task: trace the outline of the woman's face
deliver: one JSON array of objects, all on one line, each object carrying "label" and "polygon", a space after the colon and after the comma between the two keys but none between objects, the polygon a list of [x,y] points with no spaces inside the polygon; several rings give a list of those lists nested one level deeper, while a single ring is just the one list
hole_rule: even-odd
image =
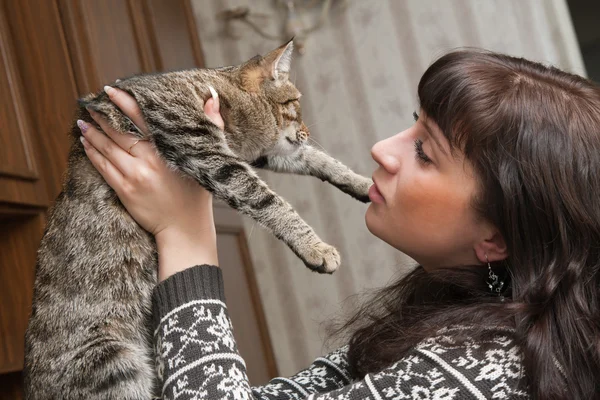
[{"label": "woman's face", "polygon": [[422,112],[412,127],[374,145],[371,151],[373,159],[380,165],[373,175],[374,184],[369,193],[372,202],[365,215],[367,227],[372,233],[412,258],[427,269],[443,266],[472,265],[480,263],[475,251],[475,246],[489,231],[489,224],[480,221],[470,203],[476,192],[476,180],[471,166],[457,149],[451,154],[449,144],[437,125]]}]

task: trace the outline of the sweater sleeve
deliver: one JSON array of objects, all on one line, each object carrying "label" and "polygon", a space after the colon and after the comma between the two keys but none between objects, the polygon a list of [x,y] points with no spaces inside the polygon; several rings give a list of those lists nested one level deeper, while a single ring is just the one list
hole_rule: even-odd
[{"label": "sweater sleeve", "polygon": [[157,371],[163,399],[303,399],[312,393],[322,393],[342,388],[351,382],[346,356],[346,346],[323,357],[319,357],[307,368],[288,378],[278,377],[261,387],[250,387],[246,373],[246,366],[238,351],[225,302],[221,269],[215,266],[203,265],[190,268],[173,275],[158,285],[153,294],[154,341]]}]

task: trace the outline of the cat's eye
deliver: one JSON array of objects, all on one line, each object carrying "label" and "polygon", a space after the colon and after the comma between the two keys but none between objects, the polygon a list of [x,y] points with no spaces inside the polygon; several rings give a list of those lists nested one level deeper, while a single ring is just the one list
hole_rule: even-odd
[{"label": "cat's eye", "polygon": [[428,164],[433,162],[432,161],[425,153],[423,149],[423,141],[420,139],[415,139],[414,143],[415,151],[415,156],[418,161],[424,164]]},{"label": "cat's eye", "polygon": [[281,104],[289,104],[296,101],[299,101],[299,98],[293,98],[295,99],[291,99],[284,102]]}]

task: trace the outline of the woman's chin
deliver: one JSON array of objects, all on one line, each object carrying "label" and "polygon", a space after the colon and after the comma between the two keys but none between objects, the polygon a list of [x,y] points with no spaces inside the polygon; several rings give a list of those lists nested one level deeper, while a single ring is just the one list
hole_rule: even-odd
[{"label": "woman's chin", "polygon": [[375,209],[377,204],[370,203],[365,214],[365,223],[369,231],[375,236],[380,237],[377,232],[380,231],[376,228],[381,224],[380,218],[377,214]]}]

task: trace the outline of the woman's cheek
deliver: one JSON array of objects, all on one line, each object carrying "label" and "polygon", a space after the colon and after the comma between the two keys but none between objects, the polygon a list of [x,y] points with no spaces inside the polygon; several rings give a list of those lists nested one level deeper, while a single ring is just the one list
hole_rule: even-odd
[{"label": "woman's cheek", "polygon": [[396,181],[396,185],[392,201],[392,214],[397,216],[404,215],[408,217],[418,211],[420,207],[426,204],[428,200],[429,190],[425,176],[413,165],[410,163],[404,163],[402,174],[399,174]]},{"label": "woman's cheek", "polygon": [[433,171],[418,169],[413,169],[410,174],[405,174],[399,179],[393,201],[393,205],[388,216],[391,222],[397,226],[401,225],[405,230],[409,230],[419,237],[424,232],[429,232],[433,229],[438,229],[445,219],[451,218],[452,207],[447,207],[449,198],[447,197],[448,193],[443,189],[444,183],[439,181]]}]

